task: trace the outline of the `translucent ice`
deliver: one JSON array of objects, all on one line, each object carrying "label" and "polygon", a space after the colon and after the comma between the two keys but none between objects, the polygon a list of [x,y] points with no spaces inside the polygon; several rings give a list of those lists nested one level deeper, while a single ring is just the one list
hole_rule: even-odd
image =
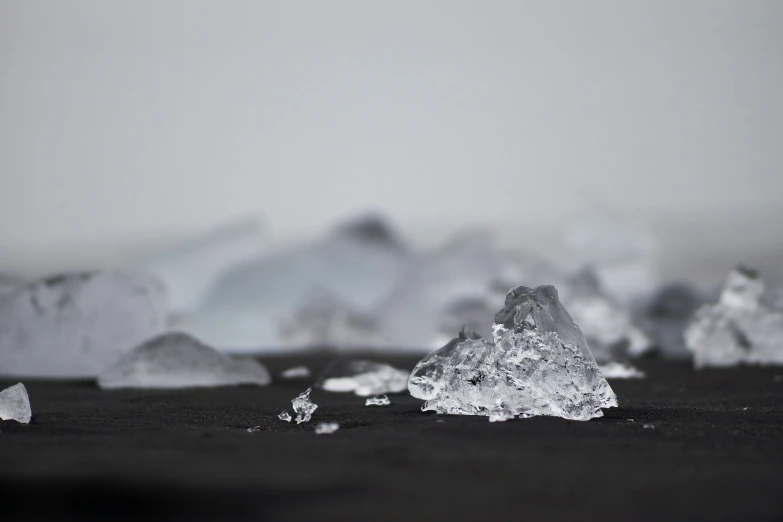
[{"label": "translucent ice", "polygon": [[583,334],[560,303],[557,292],[553,286],[540,286],[534,289],[519,287],[509,292],[503,309],[496,314],[493,330],[494,342],[489,342],[474,332],[464,330],[447,345],[430,354],[417,364],[411,375],[408,386],[412,396],[426,400],[423,409],[445,414],[489,415],[499,404],[515,415],[526,417],[536,415],[558,416],[573,420],[588,420],[602,415],[601,408],[617,406],[616,397],[597,366]]},{"label": "translucent ice", "polygon": [[291,401],[293,405],[294,412],[296,413],[296,419],[297,424],[310,421],[313,413],[317,408],[317,404],[311,402],[309,397],[312,390],[312,388],[308,388],[307,390]]},{"label": "translucent ice", "polygon": [[694,355],[694,363],[697,368],[712,366],[732,366],[742,363],[768,365],[783,364],[783,310],[772,307],[765,299],[765,286],[757,272],[744,268],[736,268],[728,276],[717,304],[703,306],[694,315],[685,332],[686,345]]},{"label": "translucent ice", "polygon": [[635,367],[627,363],[615,362],[611,362],[604,364],[598,366],[603,376],[608,379],[640,379],[645,377],[645,373],[639,370]]},{"label": "translucent ice", "polygon": [[20,423],[27,424],[31,421],[31,410],[29,398],[26,388],[21,382],[0,392],[0,419],[5,420],[14,420]]},{"label": "translucent ice", "polygon": [[383,394],[385,395],[380,395],[366,399],[365,406],[387,406],[391,404],[391,403],[387,395]]},{"label": "translucent ice", "polygon": [[165,292],[160,282],[150,276],[118,272],[98,272],[81,274],[68,274],[32,282],[0,301],[0,370],[3,374],[57,377],[93,377],[120,356],[144,341],[162,332],[166,323],[166,305]]},{"label": "translucent ice", "polygon": [[323,372],[316,386],[327,391],[338,392],[353,392],[359,396],[369,396],[390,393],[398,393],[406,390],[409,372],[395,368],[387,364],[362,360],[338,360],[331,363]]},{"label": "translucent ice", "polygon": [[284,421],[287,422],[291,422],[292,418],[290,414],[286,411],[282,411],[278,416],[279,419]]},{"label": "translucent ice", "polygon": [[149,340],[122,356],[99,375],[98,383],[101,388],[173,388],[226,386],[246,384],[265,385],[272,381],[266,368],[255,359],[235,359],[219,352],[185,333],[173,332],[164,334]]},{"label": "translucent ice", "polygon": [[285,370],[279,375],[284,379],[294,379],[307,378],[311,376],[311,372],[309,368],[305,366],[297,366]]},{"label": "translucent ice", "polygon": [[334,422],[324,422],[316,425],[315,430],[315,434],[332,434],[339,429],[339,424]]}]

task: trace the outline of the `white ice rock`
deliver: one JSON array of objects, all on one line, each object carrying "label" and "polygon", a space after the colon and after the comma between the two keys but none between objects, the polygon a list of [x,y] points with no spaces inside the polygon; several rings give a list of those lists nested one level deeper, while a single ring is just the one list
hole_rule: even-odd
[{"label": "white ice rock", "polygon": [[279,325],[288,320],[295,311],[316,288],[337,296],[349,308],[363,311],[373,309],[392,289],[402,275],[409,260],[408,251],[384,221],[375,217],[366,217],[343,225],[323,239],[246,262],[226,272],[217,282],[204,300],[202,308],[188,319],[187,330],[218,348],[234,351],[283,350],[291,349],[280,339]]},{"label": "white ice rock", "polygon": [[160,279],[166,287],[171,311],[175,314],[185,314],[198,309],[210,288],[224,272],[250,259],[261,257],[266,249],[267,234],[259,219],[253,218],[246,218],[224,224],[206,233],[162,250],[137,263],[136,270],[152,274]]},{"label": "white ice rock", "polygon": [[115,362],[106,368],[98,377],[98,385],[103,389],[122,388],[177,388],[230,386],[247,384],[263,386],[272,382],[269,373],[263,365],[254,359],[247,358],[237,359],[221,353],[187,334],[179,332],[170,332],[151,339],[123,355]]},{"label": "white ice rock", "polygon": [[303,422],[307,422],[311,420],[312,415],[318,406],[310,400],[310,394],[313,388],[309,388],[291,401],[293,406],[294,411],[296,414],[296,423],[299,424]]},{"label": "white ice rock", "polygon": [[587,420],[604,415],[600,409],[617,406],[616,396],[598,368],[583,334],[560,303],[556,289],[552,286],[540,286],[534,289],[519,287],[509,292],[503,309],[496,314],[493,332],[494,342],[487,341],[474,332],[462,330],[459,336],[418,363],[411,374],[408,385],[411,395],[426,401],[422,409],[444,414],[489,415],[498,407],[508,410],[515,416],[528,417],[536,415],[557,416],[572,420]]},{"label": "white ice rock", "polygon": [[5,420],[14,420],[20,423],[27,424],[30,422],[32,413],[28,393],[22,382],[0,391],[0,419]]},{"label": "white ice rock", "polygon": [[308,378],[311,376],[311,372],[309,368],[305,366],[297,366],[295,367],[289,368],[280,373],[280,377],[284,379],[293,379]]},{"label": "white ice rock", "polygon": [[151,276],[121,272],[96,272],[92,273],[62,275],[32,282],[0,301],[0,374],[51,377],[94,377],[117,358],[142,342],[161,333],[166,325],[166,298],[162,284]]},{"label": "white ice rock", "polygon": [[339,428],[339,424],[335,422],[323,422],[316,425],[314,430],[316,434],[332,434],[336,432]]},{"label": "white ice rock", "polygon": [[741,267],[732,271],[727,278],[717,303],[701,307],[692,318],[685,332],[686,347],[694,354],[694,365],[698,368],[711,366],[726,367],[740,364],[779,365],[783,364],[783,311],[772,306],[766,300],[764,283],[756,271]]},{"label": "white ice rock", "polygon": [[284,411],[277,415],[279,419],[285,422],[291,422],[292,418],[290,414],[286,411]]},{"label": "white ice rock", "polygon": [[387,364],[363,360],[337,360],[329,364],[319,378],[316,387],[333,392],[352,392],[358,396],[364,397],[389,393],[399,393],[406,389],[409,375],[407,371],[395,368]]}]

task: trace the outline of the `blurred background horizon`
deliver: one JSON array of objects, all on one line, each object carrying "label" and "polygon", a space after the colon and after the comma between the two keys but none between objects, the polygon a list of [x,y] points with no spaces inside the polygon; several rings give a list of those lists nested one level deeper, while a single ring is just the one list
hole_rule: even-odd
[{"label": "blurred background horizon", "polygon": [[32,1],[0,3],[0,271],[31,277],[68,270],[126,266],[151,253],[237,219],[258,215],[268,232],[270,249],[314,240],[345,219],[370,212],[386,216],[413,245],[424,249],[441,244],[459,229],[486,226],[506,245],[556,258],[563,231],[586,216],[609,215],[649,231],[659,244],[658,267],[663,278],[717,283],[739,262],[761,268],[763,276],[780,280],[783,269],[783,41],[783,2],[692,1],[559,3],[503,1],[481,3],[464,1],[371,3],[356,1],[321,2]]}]

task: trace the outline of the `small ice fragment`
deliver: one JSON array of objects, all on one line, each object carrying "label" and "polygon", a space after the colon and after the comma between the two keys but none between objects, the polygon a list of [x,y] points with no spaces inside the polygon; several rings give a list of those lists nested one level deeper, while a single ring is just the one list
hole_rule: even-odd
[{"label": "small ice fragment", "polygon": [[292,418],[290,414],[286,411],[282,411],[278,416],[279,419],[286,422],[291,422]]},{"label": "small ice fragment", "polygon": [[353,392],[359,396],[369,396],[390,393],[398,393],[406,390],[409,372],[395,368],[387,364],[362,360],[338,360],[331,363],[323,372],[316,386],[327,391],[338,392]]},{"label": "small ice fragment", "polygon": [[514,413],[509,409],[499,405],[490,410],[489,417],[489,422],[504,422],[514,418]]},{"label": "small ice fragment", "polygon": [[0,419],[5,420],[14,420],[20,423],[27,424],[31,421],[31,410],[29,398],[26,388],[21,382],[0,392]]},{"label": "small ice fragment", "polygon": [[247,432],[253,433],[254,432],[259,432],[263,430],[264,429],[260,426],[254,426],[256,427],[249,428],[248,427]]},{"label": "small ice fragment", "polygon": [[312,390],[312,388],[308,388],[307,390],[291,401],[293,405],[294,412],[296,413],[296,419],[297,424],[310,421],[313,413],[317,408],[317,404],[311,402],[309,397]]},{"label": "small ice fragment", "polygon": [[646,423],[647,424],[643,424],[643,428],[646,429],[655,429],[655,425],[654,424]]},{"label": "small ice fragment", "polygon": [[307,378],[311,376],[311,372],[309,368],[305,366],[297,366],[285,370],[279,375],[284,379],[292,379]]},{"label": "small ice fragment", "polygon": [[387,406],[391,404],[391,403],[387,395],[380,395],[370,398],[366,399],[365,406]]},{"label": "small ice fragment", "polygon": [[264,366],[253,358],[233,358],[216,350],[185,333],[170,332],[151,339],[123,355],[98,376],[98,385],[103,389],[124,388],[169,388],[232,386],[246,384],[264,386],[271,382],[270,375]]},{"label": "small ice fragment", "polygon": [[606,364],[600,364],[599,368],[604,378],[611,379],[640,379],[645,378],[646,374],[628,363],[614,362],[610,362]]},{"label": "small ice fragment", "polygon": [[627,422],[634,422],[634,419],[630,418],[625,420],[627,420]]},{"label": "small ice fragment", "polygon": [[320,435],[321,434],[332,434],[339,429],[339,424],[335,422],[323,422],[315,425],[315,433]]}]

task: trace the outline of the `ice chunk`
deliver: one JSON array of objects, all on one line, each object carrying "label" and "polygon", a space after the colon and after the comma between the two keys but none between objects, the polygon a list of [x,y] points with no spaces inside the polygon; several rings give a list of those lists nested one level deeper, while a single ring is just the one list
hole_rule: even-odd
[{"label": "ice chunk", "polygon": [[768,365],[783,364],[783,311],[772,307],[765,300],[765,285],[756,271],[741,267],[732,271],[728,276],[717,304],[702,306],[694,315],[685,332],[686,345],[694,355],[694,363],[697,368],[712,366],[732,366],[742,363]]},{"label": "ice chunk", "polygon": [[294,379],[307,378],[311,376],[311,372],[309,368],[305,366],[297,366],[285,370],[279,375],[284,379]]},{"label": "ice chunk", "polygon": [[193,311],[199,308],[208,289],[223,272],[250,259],[260,257],[266,248],[267,235],[259,220],[251,217],[224,224],[202,235],[163,250],[138,263],[139,270],[156,276],[165,284],[172,312],[179,314]]},{"label": "ice chunk", "polygon": [[674,358],[690,358],[691,354],[685,346],[684,331],[689,321],[698,308],[706,303],[706,295],[691,285],[684,283],[673,283],[661,288],[642,304],[637,313],[637,322],[652,340],[654,345],[663,356]]},{"label": "ice chunk", "polygon": [[294,412],[296,413],[296,419],[297,424],[310,421],[313,413],[317,408],[317,404],[311,402],[309,397],[312,390],[312,388],[308,388],[307,390],[291,401],[293,405]]},{"label": "ice chunk", "polygon": [[339,429],[339,424],[335,422],[323,422],[316,425],[315,430],[315,434],[332,434]]},{"label": "ice chunk", "polygon": [[330,292],[316,291],[281,324],[279,330],[280,337],[284,344],[296,347],[318,347],[341,348],[377,347],[386,344],[378,332],[374,318],[366,314],[359,313]]},{"label": "ice chunk", "polygon": [[615,362],[610,362],[605,364],[599,365],[599,368],[604,378],[611,379],[638,379],[645,378],[645,373],[633,366],[627,363]]},{"label": "ice chunk", "polygon": [[20,423],[27,424],[31,421],[31,408],[28,394],[26,389],[22,382],[0,391],[0,419],[5,420],[14,420]]},{"label": "ice chunk", "polygon": [[98,272],[81,274],[69,274],[32,282],[0,302],[0,371],[4,374],[55,377],[93,377],[120,356],[144,341],[161,333],[166,325],[166,302],[164,290],[160,282],[150,276],[119,272]]},{"label": "ice chunk", "polygon": [[379,395],[366,399],[365,406],[387,406],[391,404],[391,403],[387,395]]},{"label": "ice chunk", "polygon": [[353,392],[359,396],[369,396],[390,393],[399,393],[406,389],[409,375],[407,371],[395,368],[387,364],[363,360],[339,360],[331,363],[322,373],[316,386],[327,391],[338,392]]},{"label": "ice chunk", "polygon": [[286,411],[282,411],[278,416],[279,419],[284,421],[287,422],[291,422],[292,418],[290,414]]},{"label": "ice chunk", "polygon": [[563,298],[563,302],[575,322],[579,325],[587,340],[595,359],[601,363],[632,356],[637,356],[651,349],[653,344],[646,335],[632,323],[631,313],[625,307],[603,292],[598,277],[591,268],[585,267],[576,273],[571,279]]},{"label": "ice chunk", "polygon": [[266,368],[256,360],[248,358],[236,359],[221,353],[187,334],[178,332],[170,332],[149,340],[122,356],[99,375],[98,383],[101,388],[166,388],[211,387],[250,384],[264,386],[272,381]]},{"label": "ice chunk", "polygon": [[263,430],[264,429],[260,426],[256,426],[247,429],[247,432],[252,433],[259,432]]},{"label": "ice chunk", "polygon": [[474,332],[464,330],[447,345],[430,354],[417,364],[411,375],[408,386],[412,396],[426,400],[423,409],[445,414],[489,415],[499,402],[515,415],[525,416],[542,415],[558,416],[573,420],[588,420],[602,415],[601,408],[618,406],[616,397],[597,366],[583,334],[560,303],[557,292],[553,286],[540,286],[534,289],[519,287],[509,292],[503,309],[496,314],[493,330],[494,342],[489,342]]}]

